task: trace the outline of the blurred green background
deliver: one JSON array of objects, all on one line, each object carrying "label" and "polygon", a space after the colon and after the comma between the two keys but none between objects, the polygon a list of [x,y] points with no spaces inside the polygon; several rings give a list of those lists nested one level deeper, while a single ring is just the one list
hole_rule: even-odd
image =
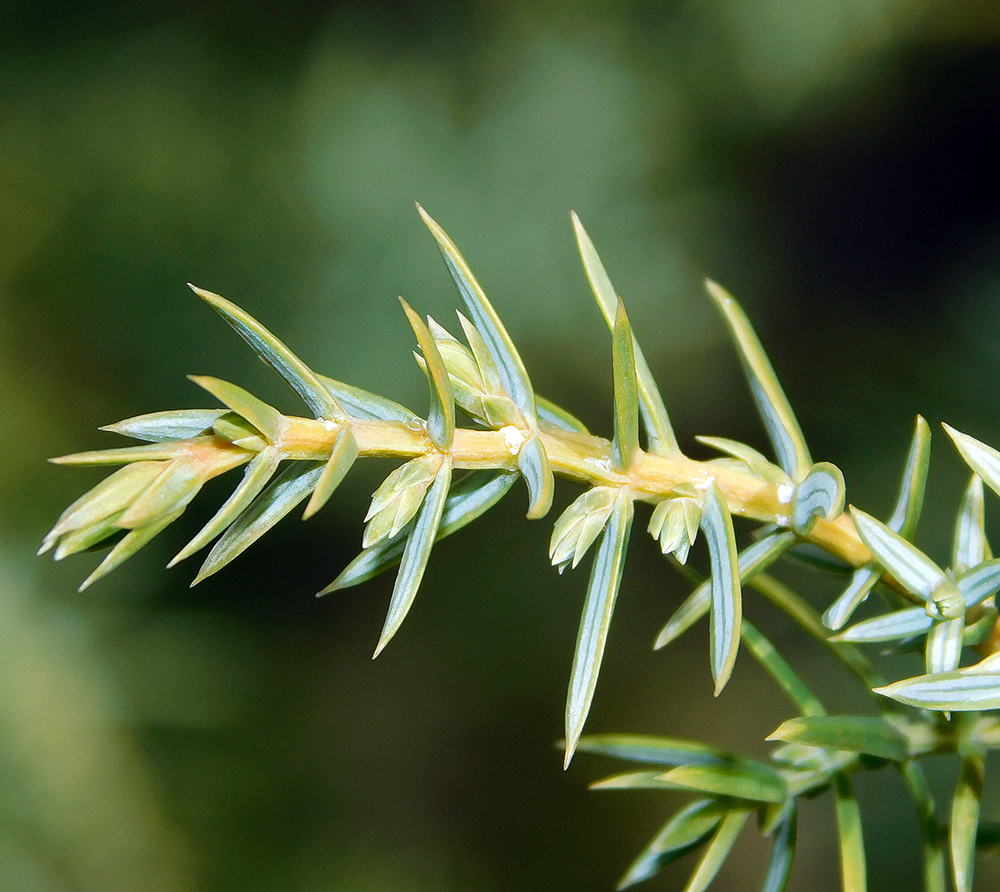
[{"label": "blurred green background", "polygon": [[[358,890],[606,891],[681,799],[587,792],[586,784],[618,767],[581,754],[564,775],[556,747],[586,571],[558,576],[545,559],[550,524],[526,524],[520,487],[484,521],[438,546],[414,611],[390,648],[371,663],[392,578],[320,600],[313,597],[357,551],[368,496],[391,465],[363,463],[315,520],[290,518],[224,572],[189,591],[196,564],[162,568],[226,496],[226,485],[210,487],[184,517],[131,562],[80,596],[75,590],[97,558],[51,562],[32,555],[57,514],[99,475],[45,464],[50,455],[119,444],[96,427],[144,411],[210,404],[185,374],[212,374],[239,382],[293,414],[304,409],[184,283],[190,280],[244,305],[318,370],[423,409],[427,396],[397,295],[453,328],[456,293],[412,203],[418,199],[457,241],[519,346],[537,387],[605,434],[610,430],[610,345],[576,258],[568,212],[579,212],[623,296],[685,448],[700,456],[696,433],[764,441],[721,325],[701,292],[707,274],[731,289],[756,323],[817,456],[844,468],[851,500],[878,515],[890,506],[916,412],[1000,443],[994,383],[1000,370],[1000,20],[994,0],[702,0],[698,2],[420,2],[242,4],[229,2],[0,2],[0,890],[38,892]],[[653,654],[649,644],[687,588],[667,571],[647,538],[636,536],[588,730],[691,735],[758,755],[789,709],[746,656],[720,701],[712,701],[703,627],[673,651]],[[860,778],[873,889],[915,887],[916,822],[894,776]],[[865,707],[851,683],[756,599],[746,608],[838,711]],[[806,805],[793,889],[838,888],[830,798]],[[919,543],[946,561],[951,518],[965,472],[940,435]],[[767,850],[750,827],[716,888],[755,888]],[[806,576],[808,598],[825,607],[840,583]],[[679,889],[691,864],[682,861],[648,886]],[[997,863],[980,861],[981,889],[1000,881]],[[946,795],[955,767],[943,760],[937,786]]]}]

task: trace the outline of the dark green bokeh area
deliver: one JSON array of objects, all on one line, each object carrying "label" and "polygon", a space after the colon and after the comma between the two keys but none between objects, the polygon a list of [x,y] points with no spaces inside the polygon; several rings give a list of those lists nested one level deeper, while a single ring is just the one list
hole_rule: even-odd
[{"label": "dark green bokeh area", "polygon": [[[284,892],[546,892],[612,889],[630,861],[682,799],[586,791],[619,766],[580,754],[564,775],[557,741],[587,569],[558,576],[545,559],[551,523],[577,490],[562,484],[550,519],[528,524],[523,486],[477,525],[438,545],[411,617],[378,661],[372,662],[392,577],[317,601],[313,596],[357,553],[368,498],[392,464],[363,462],[315,519],[289,519],[223,572],[190,591],[197,558],[167,572],[162,567],[227,496],[226,482],[208,487],[183,518],[121,569],[80,596],[75,588],[97,562],[91,554],[56,564],[32,555],[59,512],[99,476],[45,464],[46,456],[119,444],[96,427],[146,411],[212,404],[184,375],[210,374],[238,382],[293,415],[306,410],[184,284],[189,280],[243,305],[320,372],[377,391],[424,412],[427,392],[397,295],[454,330],[457,295],[412,202],[419,200],[460,246],[519,347],[537,388],[607,436],[611,428],[611,345],[578,263],[568,213],[578,211],[624,300],[685,449],[704,456],[693,436],[708,433],[766,445],[734,357],[700,284],[708,274],[740,298],[768,348],[816,456],[844,469],[851,501],[880,516],[890,507],[916,412],[936,427],[932,480],[918,542],[946,564],[951,520],[965,472],[937,427],[940,420],[999,445],[1000,301],[1000,28],[992,0],[722,0],[606,3],[416,2],[394,4],[36,3],[0,2],[0,850],[0,892]],[[714,702],[703,626],[671,652],[652,653],[653,637],[688,589],[658,557],[640,516],[588,730],[688,735],[757,755],[790,709],[745,653],[721,699]],[[859,779],[873,888],[915,888],[917,824],[896,777]],[[870,709],[847,677],[750,594],[745,608],[835,710]],[[793,889],[838,889],[832,804],[827,796],[805,806]],[[768,850],[749,826],[715,889],[756,889]],[[821,609],[840,582],[787,573]],[[649,883],[652,890],[682,888],[689,860]],[[996,863],[981,859],[977,878],[984,890],[999,881]],[[955,766],[941,763],[939,793],[947,794]],[[1000,816],[996,792],[987,792],[986,814]]]}]

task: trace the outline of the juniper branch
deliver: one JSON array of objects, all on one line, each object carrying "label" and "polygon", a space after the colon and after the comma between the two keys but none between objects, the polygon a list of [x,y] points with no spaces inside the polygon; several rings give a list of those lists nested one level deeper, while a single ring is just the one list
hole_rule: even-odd
[{"label": "juniper branch", "polygon": [[[677,814],[634,864],[622,886],[652,875],[665,861],[715,835],[694,875],[707,882],[722,862],[751,809],[760,810],[762,828],[776,840],[765,888],[782,888],[794,853],[796,798],[826,790],[835,792],[845,885],[863,886],[865,873],[848,862],[863,857],[860,815],[845,773],[869,767],[873,757],[899,766],[921,814],[928,889],[941,889],[943,868],[934,808],[915,760],[936,752],[960,753],[965,761],[952,804],[952,879],[958,889],[970,889],[982,786],[983,752],[1000,746],[996,720],[951,714],[1000,709],[1000,617],[994,597],[1000,586],[1000,560],[993,559],[985,533],[983,483],[1000,494],[1000,452],[966,434],[946,428],[973,475],[957,515],[951,565],[944,570],[912,542],[924,496],[930,432],[919,417],[895,512],[886,523],[847,504],[843,474],[830,462],[815,462],[764,349],[739,305],[714,282],[707,286],[733,338],[777,461],[744,444],[721,438],[699,438],[724,456],[700,462],[683,454],[625,311],[589,238],[574,215],[580,254],[602,313],[611,330],[614,380],[613,438],[593,435],[566,410],[540,397],[498,316],[448,235],[421,209],[471,319],[458,317],[468,345],[402,304],[420,347],[418,362],[429,382],[430,406],[425,418],[383,397],[317,374],[253,317],[215,293],[194,289],[283,377],[312,411],[314,418],[283,414],[235,385],[205,376],[193,379],[225,407],[154,413],[109,426],[146,444],[63,456],[57,464],[124,466],[67,508],[41,545],[58,559],[114,540],[114,546],[81,589],[119,565],[180,516],[207,480],[244,465],[244,476],[224,505],[170,563],[176,563],[217,539],[194,582],[220,570],[305,499],[307,518],[321,508],[357,460],[377,456],[401,460],[372,497],[360,555],[325,591],[358,583],[399,562],[401,566],[376,654],[389,642],[411,607],[435,541],[478,518],[504,495],[518,476],[528,484],[528,518],[542,518],[550,509],[555,476],[586,488],[555,523],[549,554],[556,567],[574,566],[597,543],[573,664],[566,710],[565,765],[578,746],[599,753],[603,745],[582,737],[617,596],[637,502],[653,506],[649,534],[681,565],[700,530],[708,544],[712,571],[667,624],[656,645],[668,643],[708,613],[711,662],[717,696],[730,677],[742,639],[803,715],[774,732],[784,743],[765,764],[689,742],[617,738],[604,749],[610,754],[675,767],[664,774],[646,771],[620,776],[601,786],[690,790],[706,798]],[[871,691],[883,717],[828,716],[788,662],[743,617],[742,584],[753,586],[838,659]],[[794,544],[856,571],[846,590],[821,617],[790,589],[764,571]],[[857,645],[885,641],[924,646],[926,674],[887,684]],[[878,583],[890,594],[888,611],[843,628]],[[733,517],[757,525],[767,535],[739,553]],[[983,659],[962,666],[966,645]],[[457,409],[470,419],[470,426],[457,426]]]}]

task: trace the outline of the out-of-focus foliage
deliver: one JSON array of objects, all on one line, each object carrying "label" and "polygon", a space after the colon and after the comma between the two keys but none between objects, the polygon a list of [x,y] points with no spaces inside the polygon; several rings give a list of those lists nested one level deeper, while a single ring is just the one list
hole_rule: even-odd
[{"label": "out-of-focus foliage", "polygon": [[[285,5],[280,13],[224,4],[49,5],[11,1],[0,7],[0,591],[0,772],[0,890],[220,889],[610,889],[639,839],[666,820],[659,805],[586,795],[578,774],[559,776],[558,720],[579,606],[574,585],[559,581],[544,557],[545,528],[495,522],[476,542],[441,544],[417,615],[375,665],[368,660],[389,587],[312,600],[358,549],[362,508],[378,477],[345,482],[335,507],[281,532],[192,593],[161,565],[214,513],[211,503],[81,597],[78,568],[25,564],[55,517],[80,489],[76,476],[42,464],[42,457],[109,443],[96,424],[196,400],[188,372],[235,379],[287,411],[292,401],[182,284],[191,279],[228,295],[270,321],[318,371],[421,406],[427,389],[406,355],[413,338],[395,308],[398,293],[451,326],[452,288],[411,205],[418,199],[457,236],[541,388],[605,435],[611,398],[603,329],[592,312],[566,216],[577,209],[600,248],[683,442],[694,430],[754,438],[740,380],[698,284],[707,273],[741,296],[763,332],[810,443],[845,469],[856,502],[892,505],[898,461],[884,464],[894,442],[901,458],[916,412],[1000,442],[995,394],[980,383],[996,380],[1000,221],[994,178],[1000,44],[994,3],[935,0],[709,0],[699,3]],[[739,725],[688,707],[712,688],[710,674],[676,683],[686,652],[650,655],[645,631],[672,611],[683,590],[665,590],[659,555],[634,547],[588,726],[743,741]],[[824,841],[800,837],[793,889],[837,883]],[[760,740],[787,716],[754,696],[753,677],[736,673],[726,695],[748,703],[746,722]],[[946,564],[951,520],[929,492],[920,544]],[[892,848],[904,818],[889,811],[865,842]],[[741,888],[741,873],[722,871],[716,888]],[[517,553],[520,570],[483,574]],[[950,488],[959,493],[966,473],[955,460]],[[879,883],[877,852],[869,851],[869,881]],[[848,696],[820,677],[833,701]]]}]

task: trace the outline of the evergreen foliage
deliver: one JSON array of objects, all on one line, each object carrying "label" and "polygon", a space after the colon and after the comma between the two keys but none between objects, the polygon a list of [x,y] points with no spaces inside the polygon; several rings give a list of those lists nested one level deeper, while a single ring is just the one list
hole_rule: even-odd
[{"label": "evergreen foliage", "polygon": [[[583,263],[611,337],[614,400],[610,440],[593,434],[569,412],[540,397],[502,322],[452,240],[420,209],[461,296],[463,342],[404,303],[430,393],[426,418],[385,398],[321,376],[246,312],[214,293],[193,288],[300,396],[312,417],[287,416],[235,385],[209,376],[192,379],[222,406],[147,414],[107,428],[141,444],[55,458],[61,464],[122,466],[63,512],[40,547],[58,559],[97,547],[112,546],[81,589],[104,577],[180,516],[208,480],[242,466],[244,471],[230,497],[170,563],[177,563],[214,542],[194,581],[218,572],[303,501],[307,518],[322,508],[358,459],[382,455],[401,460],[373,495],[358,555],[322,593],[358,584],[398,564],[391,602],[375,655],[388,645],[413,605],[435,543],[481,517],[523,478],[531,520],[550,513],[556,476],[585,488],[554,523],[549,558],[561,571],[593,556],[569,683],[565,719],[565,765],[579,749],[637,765],[594,784],[595,788],[685,791],[693,797],[658,832],[624,874],[620,889],[641,882],[689,851],[701,852],[687,889],[708,887],[752,814],[773,852],[761,886],[767,892],[784,889],[794,861],[799,800],[829,791],[833,795],[844,892],[866,889],[863,817],[852,789],[852,774],[885,768],[899,772],[921,820],[925,889],[971,891],[987,751],[1000,746],[1000,636],[995,595],[1000,586],[1000,559],[994,559],[985,534],[984,485],[1000,495],[1000,452],[968,435],[944,426],[972,474],[956,514],[951,562],[945,568],[913,543],[927,480],[931,429],[918,417],[894,512],[885,522],[848,503],[844,479],[836,465],[815,460],[752,324],[734,299],[713,281],[706,284],[736,347],[774,453],[774,461],[747,444],[715,437],[698,438],[721,456],[702,462],[684,456],[625,309],[579,219],[572,217]],[[619,591],[636,509],[649,511],[648,530],[665,556],[681,567],[700,533],[708,549],[711,571],[661,629],[654,646],[667,646],[708,614],[710,667],[717,696],[724,691],[743,649],[763,667],[796,712],[767,738],[776,743],[766,762],[694,741],[623,734],[583,735]],[[871,691],[871,715],[833,715],[745,614],[743,588],[752,586]],[[767,569],[807,547],[851,572],[844,589],[822,616]],[[957,753],[960,767],[948,813],[939,815],[922,771],[925,756]],[[923,675],[884,679],[860,647],[871,645],[924,652]],[[853,614],[874,591],[882,605],[852,625]]]}]

